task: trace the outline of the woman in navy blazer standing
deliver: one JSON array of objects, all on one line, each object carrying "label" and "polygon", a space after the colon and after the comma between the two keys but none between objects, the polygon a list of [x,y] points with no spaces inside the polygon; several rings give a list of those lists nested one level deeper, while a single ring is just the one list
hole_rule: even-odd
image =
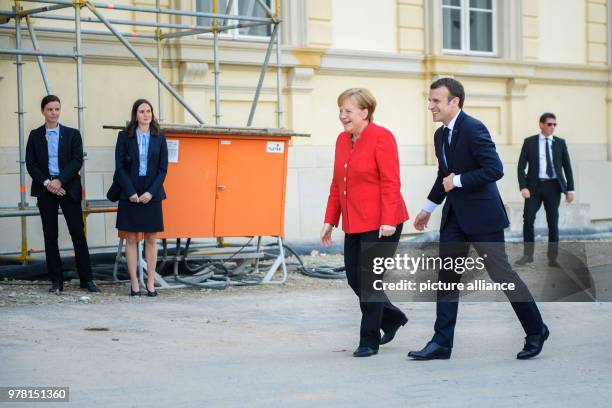
[{"label": "woman in navy blazer standing", "polygon": [[131,283],[130,296],[140,296],[140,291],[138,279],[136,274],[138,233],[144,233],[145,253],[147,264],[147,294],[151,297],[157,296],[154,279],[157,260],[157,233],[164,230],[163,224],[162,201],[166,198],[163,183],[167,173],[168,155],[166,140],[160,132],[160,127],[154,115],[152,106],[146,99],[139,99],[133,104],[130,121],[125,130],[119,132],[115,152],[116,171],[121,191],[118,207],[116,228],[127,233],[125,250]]}]

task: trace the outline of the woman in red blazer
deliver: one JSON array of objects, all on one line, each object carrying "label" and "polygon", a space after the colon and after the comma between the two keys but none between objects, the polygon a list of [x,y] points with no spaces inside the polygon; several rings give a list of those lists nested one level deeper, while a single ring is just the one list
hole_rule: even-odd
[{"label": "woman in red blazer", "polygon": [[[376,294],[377,301],[367,301],[365,294],[372,291],[374,257],[392,257],[396,250],[404,222],[410,218],[400,192],[400,179],[398,150],[394,136],[390,131],[373,123],[376,100],[368,90],[361,88],[350,88],[338,96],[339,118],[344,128],[336,140],[334,170],[321,237],[322,246],[330,246],[332,229],[338,226],[339,219],[342,214],[342,228],[345,233],[344,258],[348,283],[359,298],[362,314],[359,346],[352,355],[356,357],[365,357],[377,354],[379,345],[387,343],[393,339],[397,330],[407,322],[408,318],[381,293]],[[384,333],[381,339],[381,328]]]}]

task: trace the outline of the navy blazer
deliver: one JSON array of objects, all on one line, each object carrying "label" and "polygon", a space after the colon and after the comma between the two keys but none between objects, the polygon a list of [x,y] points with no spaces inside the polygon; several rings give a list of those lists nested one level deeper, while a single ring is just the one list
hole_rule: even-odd
[{"label": "navy blazer", "polygon": [[[121,188],[120,199],[127,200],[134,194],[139,194],[134,186],[138,185],[139,175],[139,166],[140,162],[138,142],[136,137],[128,137],[127,131],[123,130],[118,134],[115,152],[115,169],[118,181]],[[166,140],[164,134],[156,135],[151,133],[147,159],[147,170],[145,184],[147,186],[146,191],[152,194],[152,201],[159,201],[164,200],[166,196],[163,184],[167,173],[168,163],[168,153]]]},{"label": "navy blazer", "polygon": [[[444,162],[442,154],[443,134],[443,126],[437,129],[434,136],[435,152],[438,159],[438,172],[436,180],[427,199],[437,204],[441,204],[445,199],[440,230],[444,227],[451,206],[455,214],[460,227],[466,234],[485,234],[501,230],[509,226],[509,221],[495,181],[503,178],[503,166],[489,132],[483,123],[461,111],[454,125],[450,150],[447,155],[448,167]],[[461,188],[455,188],[449,192],[445,192],[442,184],[443,178],[451,173],[461,175]]]},{"label": "navy blazer", "polygon": [[[527,188],[533,196],[539,185],[539,134],[525,138],[521,151],[517,167],[518,173],[518,180],[520,189]],[[573,174],[569,154],[565,140],[559,137],[553,136],[552,149],[552,160],[553,164],[561,190],[565,195],[569,191],[574,191],[574,185]],[[528,163],[527,175],[524,173]]]},{"label": "navy blazer", "polygon": [[[65,126],[60,123],[60,129],[58,149],[58,161],[60,173],[58,178],[62,184],[62,188],[66,191],[68,195],[78,202],[82,199],[82,192],[81,179],[79,173],[83,163],[83,147],[82,138],[79,130]],[[26,147],[26,156],[25,158],[27,170],[32,179],[31,192],[31,196],[38,196],[42,193],[47,192],[46,188],[43,184],[44,181],[50,178],[49,169],[48,146],[45,125],[35,129],[30,132]]]}]

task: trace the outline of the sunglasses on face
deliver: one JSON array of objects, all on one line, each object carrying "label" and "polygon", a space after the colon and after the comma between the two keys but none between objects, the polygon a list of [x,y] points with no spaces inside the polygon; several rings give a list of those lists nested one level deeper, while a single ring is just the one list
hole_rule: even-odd
[{"label": "sunglasses on face", "polygon": [[546,123],[545,125],[549,127],[556,127],[557,125],[557,123]]}]

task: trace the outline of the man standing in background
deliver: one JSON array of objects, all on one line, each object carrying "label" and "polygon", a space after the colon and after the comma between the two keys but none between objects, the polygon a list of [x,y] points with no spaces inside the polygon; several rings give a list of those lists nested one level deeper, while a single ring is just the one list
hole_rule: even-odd
[{"label": "man standing in background", "polygon": [[[528,137],[524,141],[518,163],[518,180],[521,193],[525,200],[523,218],[524,256],[517,261],[515,265],[524,265],[533,261],[534,251],[534,224],[536,215],[543,202],[545,210],[548,227],[548,262],[550,267],[560,267],[557,261],[559,234],[558,224],[559,216],[559,207],[562,193],[566,195],[566,202],[571,203],[574,199],[574,183],[569,154],[565,140],[553,135],[557,125],[556,116],[552,113],[543,113],[539,119],[540,134]],[[527,164],[529,168],[525,174]]]}]

